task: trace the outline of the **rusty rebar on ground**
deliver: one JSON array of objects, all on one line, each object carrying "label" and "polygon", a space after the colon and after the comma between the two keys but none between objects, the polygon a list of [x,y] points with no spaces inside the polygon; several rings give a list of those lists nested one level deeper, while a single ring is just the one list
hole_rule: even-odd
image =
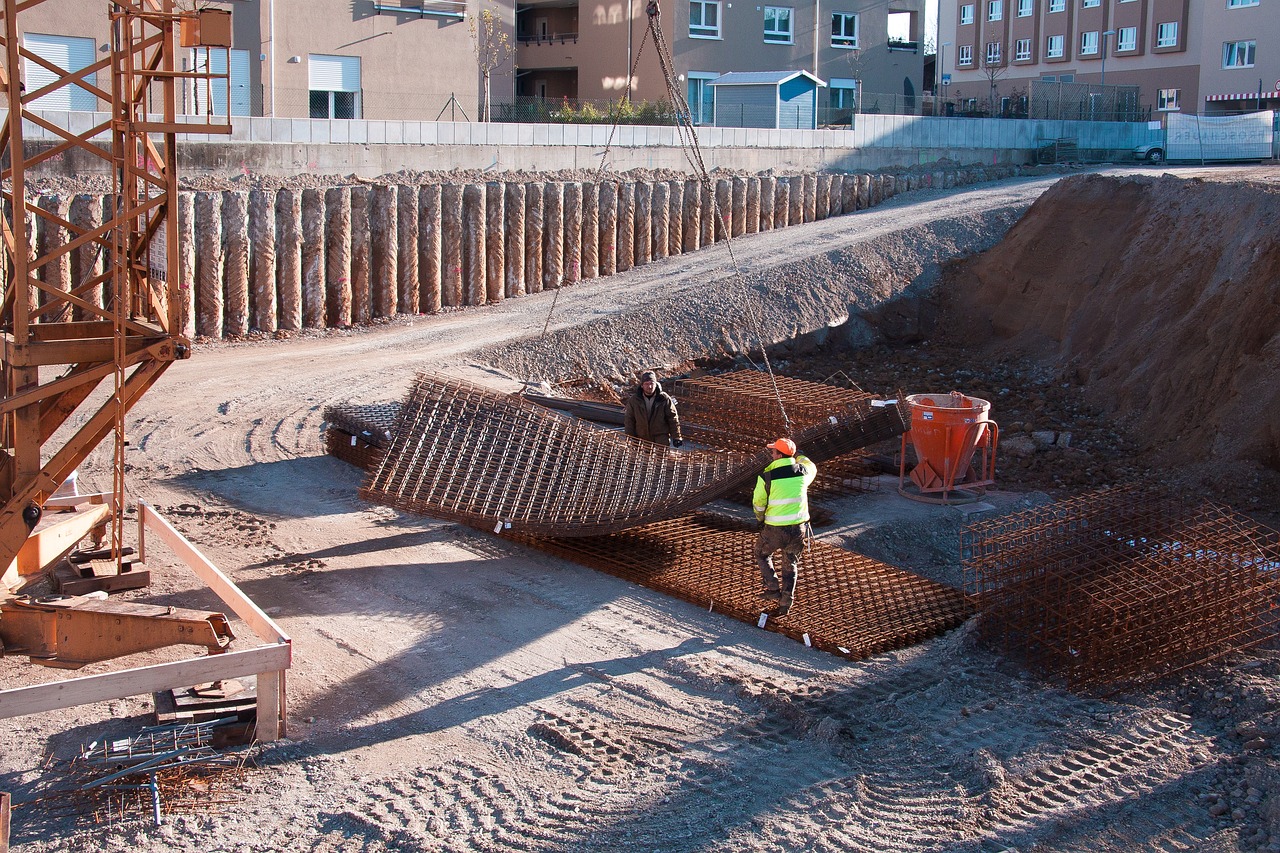
[{"label": "rusty rebar on ground", "polygon": [[981,614],[981,636],[1007,654],[1023,659],[1031,668],[1070,687],[1114,685],[1162,676],[1274,638],[1280,625],[1280,535],[1212,503],[1193,503],[1165,493],[1127,487],[1107,489],[969,526],[962,535],[966,592]]},{"label": "rusty rebar on ground", "polygon": [[[451,378],[420,373],[402,408],[386,454],[359,493],[367,500],[482,527],[532,535],[587,536],[608,533],[687,512],[743,486],[759,473],[770,458],[763,446],[755,454],[719,451],[677,452],[579,420],[567,418],[522,399]],[[878,408],[858,403],[828,411],[826,421],[795,432],[795,440],[818,463],[901,433],[906,429],[906,413],[895,405]]]},{"label": "rusty rebar on ground", "polygon": [[[803,556],[796,599],[786,617],[769,617],[763,626],[832,653],[856,659],[915,644],[960,625],[972,611],[959,591],[843,549],[813,540]],[[754,527],[727,517],[701,512],[603,536],[564,538],[519,537],[529,546],[757,625],[760,614],[776,610],[776,603],[762,597],[753,551],[756,535]]]}]

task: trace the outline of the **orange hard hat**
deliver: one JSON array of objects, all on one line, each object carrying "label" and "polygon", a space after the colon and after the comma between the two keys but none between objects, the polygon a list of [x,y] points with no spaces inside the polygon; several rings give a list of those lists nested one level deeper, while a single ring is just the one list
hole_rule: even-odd
[{"label": "orange hard hat", "polygon": [[795,456],[797,449],[795,444],[790,438],[779,438],[766,447],[777,451],[786,456]]}]

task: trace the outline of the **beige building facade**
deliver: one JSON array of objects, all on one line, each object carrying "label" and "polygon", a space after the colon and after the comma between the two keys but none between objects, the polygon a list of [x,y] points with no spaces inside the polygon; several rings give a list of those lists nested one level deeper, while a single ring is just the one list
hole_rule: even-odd
[{"label": "beige building facade", "polygon": [[[201,0],[200,7],[226,9],[232,13],[232,50],[184,48],[183,66],[226,75],[226,83],[207,92],[189,84],[183,94],[183,112],[213,112],[252,116],[426,120],[479,118],[483,85],[470,24],[480,10],[491,10],[511,46],[492,70],[491,98],[495,103],[511,101],[514,46],[510,39],[515,7],[507,0],[382,0]],[[69,70],[77,70],[110,54],[110,27],[106,6],[78,0],[46,0],[18,14],[25,47]],[[38,107],[53,109],[106,109],[89,92],[80,89],[56,93]],[[38,79],[44,70],[27,60],[23,73]]]},{"label": "beige building facade", "polygon": [[[854,0],[773,1],[773,5],[713,0],[679,0],[661,3],[659,19],[664,41],[670,53],[676,85],[688,101],[697,124],[713,124],[713,92],[710,82],[724,73],[739,71],[805,71],[825,82],[820,98],[820,123],[845,124],[860,98],[862,109],[886,112],[910,112],[918,108],[923,91],[923,49],[924,0],[897,0],[889,3]],[[667,83],[659,67],[656,44],[649,31],[647,4],[641,0],[607,0],[597,3],[579,3],[572,0],[534,0],[517,13],[517,95],[529,98],[565,98],[596,102],[615,100],[625,93],[630,76],[632,100],[653,101],[663,99]]]},{"label": "beige building facade", "polygon": [[1137,87],[1142,116],[1155,120],[1167,112],[1224,113],[1280,107],[1280,11],[1275,0],[941,0],[939,16],[939,82],[943,98],[955,105],[1007,103],[1010,96],[1024,95],[1037,83],[1065,82],[1097,86],[1099,95],[1114,99],[1115,88],[1104,93],[1101,87]]}]

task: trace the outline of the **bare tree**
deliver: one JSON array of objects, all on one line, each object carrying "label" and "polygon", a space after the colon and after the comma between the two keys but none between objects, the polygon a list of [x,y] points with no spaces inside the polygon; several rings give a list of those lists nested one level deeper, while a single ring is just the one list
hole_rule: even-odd
[{"label": "bare tree", "polygon": [[485,122],[490,121],[491,87],[491,77],[494,70],[508,60],[514,53],[514,46],[509,32],[497,10],[492,4],[468,19],[469,30],[483,82],[483,92],[480,121]]},{"label": "bare tree", "polygon": [[997,55],[994,62],[989,52],[983,55],[982,70],[988,82],[989,115],[993,116],[997,115],[997,107],[998,91],[997,80],[1008,72],[1008,66],[1004,59],[1003,52]]}]

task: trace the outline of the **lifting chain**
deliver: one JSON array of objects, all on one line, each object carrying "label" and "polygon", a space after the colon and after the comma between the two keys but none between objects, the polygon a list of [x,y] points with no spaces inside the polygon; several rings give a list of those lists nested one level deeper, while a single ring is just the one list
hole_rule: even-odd
[{"label": "lifting chain", "polygon": [[[710,213],[724,238],[725,245],[734,269],[734,280],[739,284],[740,306],[752,322],[787,436],[793,431],[767,350],[761,309],[751,299],[748,287],[733,249],[730,213],[720,209],[711,179],[699,146],[689,105],[679,86],[671,54],[661,28],[661,12],[658,0],[648,0],[645,9],[648,25],[628,74],[625,100],[630,103],[632,83],[647,41],[653,39],[666,90],[675,112],[676,128],[683,154],[697,177],[704,196],[710,200]],[[598,185],[607,167],[607,156],[620,122],[615,115],[594,181]],[[544,339],[560,292],[558,287],[550,307],[542,334]]]}]

